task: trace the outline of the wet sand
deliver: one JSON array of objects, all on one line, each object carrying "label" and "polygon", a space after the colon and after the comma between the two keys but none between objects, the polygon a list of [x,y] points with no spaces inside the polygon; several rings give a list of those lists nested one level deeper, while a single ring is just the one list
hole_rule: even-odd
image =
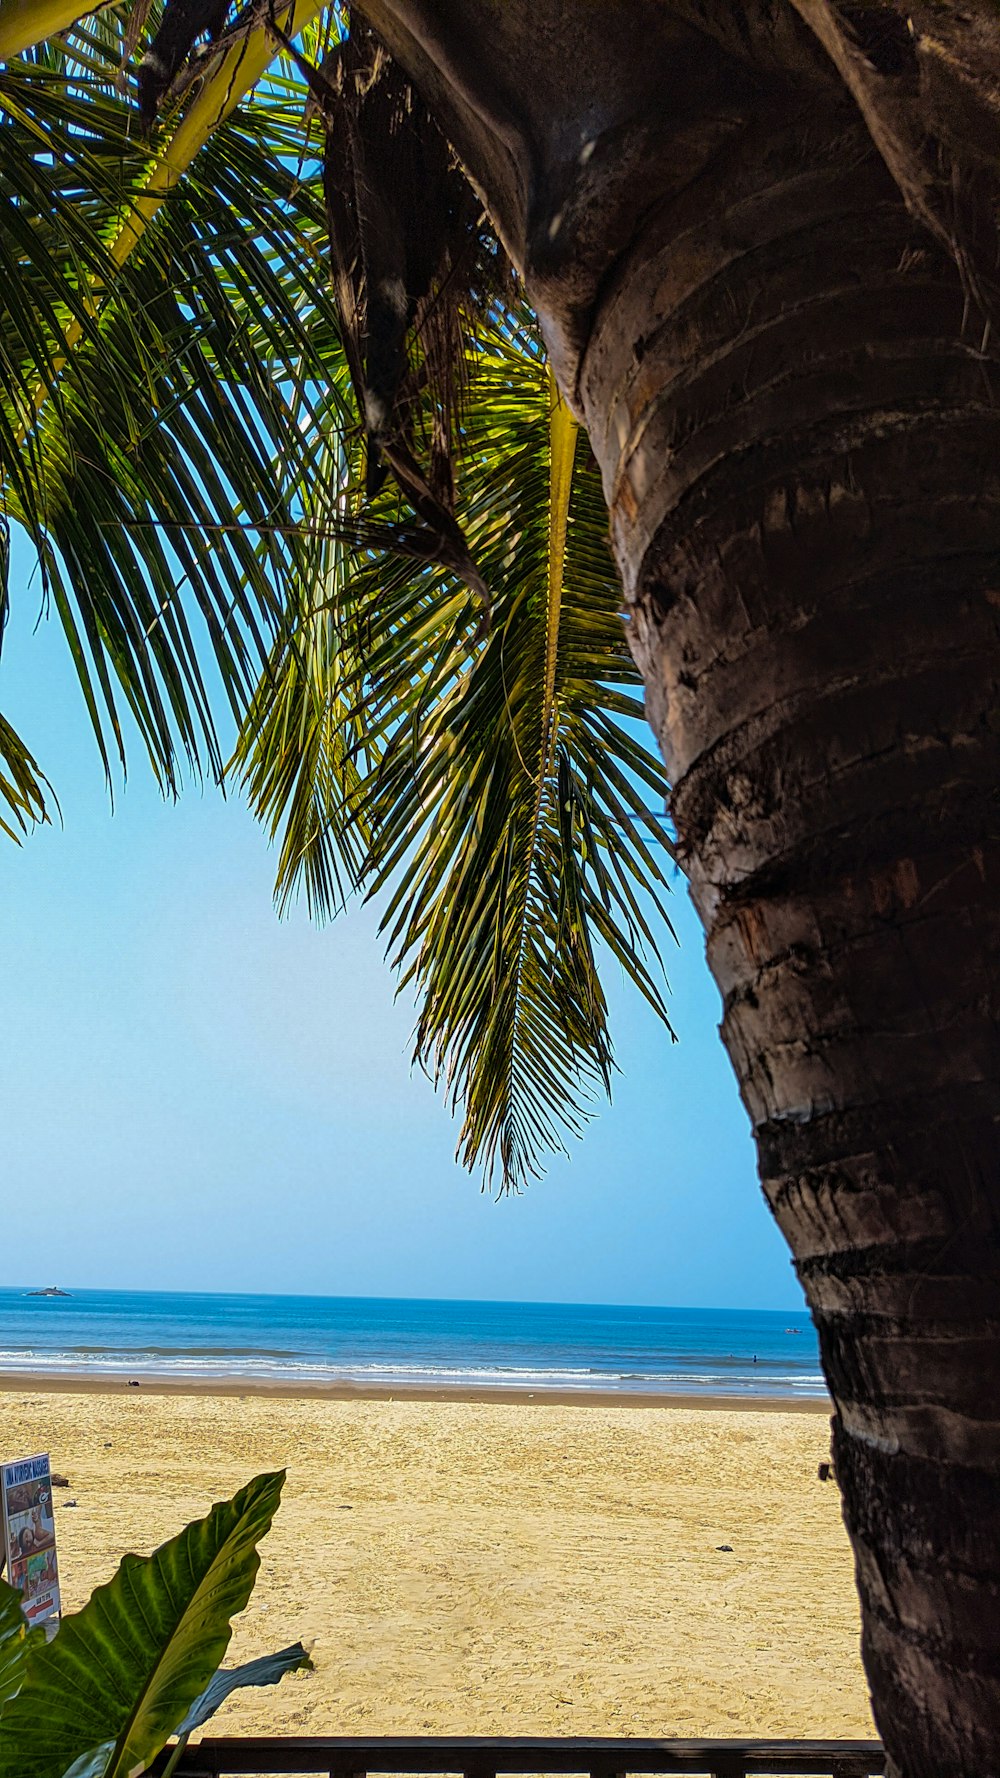
[{"label": "wet sand", "polygon": [[227,1703],[212,1727],[215,1733],[864,1736],[873,1733],[858,1653],[858,1607],[835,1483],[818,1481],[817,1465],[829,1455],[826,1403],[664,1402],[663,1397],[498,1397],[247,1388],[243,1383],[203,1386],[11,1377],[0,1399],[3,1455],[15,1457],[46,1449],[73,1486],[56,1492],[57,1534],[65,1607],[74,1610],[128,1548],[145,1553],[261,1469],[288,1467],[285,1495],[250,1606],[237,1623],[229,1662],[302,1638],[313,1641],[316,1671]]},{"label": "wet sand", "polygon": [[[497,1386],[425,1386],[421,1385],[289,1382],[258,1378],[160,1376],[144,1371],[135,1384],[147,1395],[205,1395],[243,1399],[257,1395],[279,1400],[394,1401],[525,1404],[556,1406],[700,1409],[704,1411],[802,1413],[830,1418],[829,1400],[810,1396],[780,1397],[694,1393],[624,1392],[620,1389],[541,1388],[535,1391]],[[5,1372],[0,1375],[0,1400],[4,1394],[120,1394],[132,1386],[126,1381],[90,1372]]]}]

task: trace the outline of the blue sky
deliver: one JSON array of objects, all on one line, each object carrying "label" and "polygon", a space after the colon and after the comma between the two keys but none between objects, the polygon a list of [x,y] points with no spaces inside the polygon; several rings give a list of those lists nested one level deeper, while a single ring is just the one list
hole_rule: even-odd
[{"label": "blue sky", "polygon": [[570,1155],[520,1197],[494,1202],[453,1160],[458,1129],[424,1077],[409,1067],[410,1008],[394,1000],[372,910],[359,907],[327,930],[311,928],[302,910],[279,922],[271,904],[273,861],[264,836],[239,802],[193,786],[176,805],[162,802],[137,748],[113,815],[62,638],[51,622],[32,629],[40,600],[20,549],[11,576],[13,613],[0,662],[0,703],[56,786],[65,823],[31,834],[20,851],[0,836],[0,913],[4,937],[0,985],[0,1171],[24,1244],[3,1243],[0,1283],[90,1287],[260,1291],[792,1308],[802,1295],[758,1189],[747,1123],[717,1032],[718,999],[681,881],[672,910],[682,945],[667,949],[677,1046],[612,969],[607,980],[620,1068],[614,1098]]}]

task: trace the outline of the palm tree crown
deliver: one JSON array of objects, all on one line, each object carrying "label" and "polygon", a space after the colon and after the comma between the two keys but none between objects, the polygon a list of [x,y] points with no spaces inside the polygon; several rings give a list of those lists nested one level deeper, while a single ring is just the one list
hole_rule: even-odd
[{"label": "palm tree crown", "polygon": [[[122,762],[130,730],[170,793],[185,766],[221,777],[227,769],[213,714],[212,660],[239,730],[230,766],[278,846],[278,903],[302,889],[314,916],[330,917],[352,893],[382,892],[389,954],[420,999],[414,1053],[465,1110],[460,1152],[505,1187],[518,1187],[582,1122],[614,1067],[598,958],[613,956],[666,1020],[658,942],[669,843],[657,823],[667,786],[641,726],[637,679],[623,631],[598,473],[586,441],[558,392],[531,312],[445,140],[370,32],[346,28],[336,8],[261,13],[225,30],[226,11],[171,2],[165,9],[107,8],[78,23],[39,5],[34,28],[70,27],[10,57],[0,75],[0,172],[4,201],[1,452],[6,519],[27,530],[38,557],[44,598],[65,632],[105,768]],[[47,815],[53,796],[28,746],[0,717],[0,818],[12,837]],[[32,36],[30,7],[7,26]]]}]

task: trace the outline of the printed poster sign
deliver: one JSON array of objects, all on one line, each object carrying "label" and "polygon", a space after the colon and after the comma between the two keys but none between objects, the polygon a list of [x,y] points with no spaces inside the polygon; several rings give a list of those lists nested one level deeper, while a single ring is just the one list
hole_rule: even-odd
[{"label": "printed poster sign", "polygon": [[0,1469],[0,1488],[7,1573],[11,1585],[21,1593],[23,1609],[29,1624],[44,1623],[59,1616],[60,1606],[50,1462],[48,1454],[2,1465]]}]

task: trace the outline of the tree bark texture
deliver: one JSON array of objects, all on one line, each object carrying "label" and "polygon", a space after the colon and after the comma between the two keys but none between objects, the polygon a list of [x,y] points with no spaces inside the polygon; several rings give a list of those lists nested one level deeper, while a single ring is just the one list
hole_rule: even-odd
[{"label": "tree bark texture", "polygon": [[714,10],[706,5],[628,6],[613,30],[601,8],[541,0],[535,61],[490,0],[372,0],[387,33],[446,120],[525,274],[567,391],[584,416],[604,477],[632,642],[670,774],[679,847],[724,1005],[722,1031],[755,1133],[763,1188],[790,1246],[816,1322],[834,1407],[834,1453],[862,1601],[864,1662],[894,1778],[1000,1778],[1000,353],[982,290],[995,252],[995,210],[954,162],[949,198],[917,157],[915,26],[888,7],[853,7],[862,35],[836,39],[836,10],[812,0]]},{"label": "tree bark texture", "polygon": [[682,855],[724,1005],[722,1031],[753,1126],[765,1193],[789,1243],[819,1331],[824,1368],[835,1403],[834,1452],[863,1604],[864,1654],[880,1728],[904,1778],[979,1778],[1000,1773],[1000,740],[1000,364],[969,315],[956,265],[912,221],[862,127],[837,111],[739,132],[705,172],[663,206],[604,296],[582,367],[580,394],[605,481],[650,716],[665,752]]}]

